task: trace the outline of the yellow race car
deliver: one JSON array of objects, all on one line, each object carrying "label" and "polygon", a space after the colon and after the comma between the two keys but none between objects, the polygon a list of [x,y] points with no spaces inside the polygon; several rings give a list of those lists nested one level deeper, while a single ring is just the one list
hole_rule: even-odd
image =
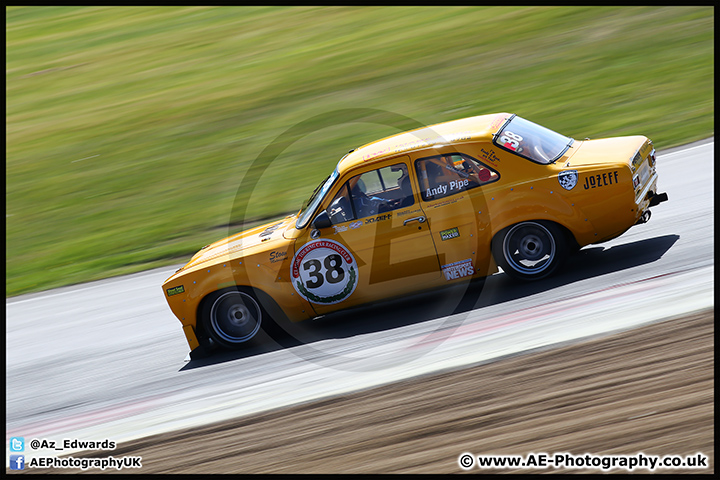
[{"label": "yellow race car", "polygon": [[296,322],[344,309],[494,274],[500,266],[507,275],[520,280],[537,280],[552,274],[570,253],[586,245],[610,240],[650,217],[649,208],[667,200],[667,194],[658,192],[653,142],[643,136],[577,141],[512,114],[500,113],[456,120],[395,135],[349,151],[296,215],[236,234],[204,248],[164,283],[163,292],[173,312],[181,322],[191,350],[212,344],[234,349],[255,338],[261,328],[287,321]]}]

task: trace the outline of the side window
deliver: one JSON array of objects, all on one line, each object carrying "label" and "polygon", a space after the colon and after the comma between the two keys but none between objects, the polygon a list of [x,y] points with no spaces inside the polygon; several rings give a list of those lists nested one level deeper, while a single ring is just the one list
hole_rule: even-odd
[{"label": "side window", "polygon": [[407,165],[401,163],[360,174],[352,178],[348,182],[353,207],[357,218],[361,218],[379,214],[415,204]]},{"label": "side window", "polygon": [[350,201],[347,182],[340,190],[333,200],[327,210],[330,219],[333,224],[337,224],[349,221],[354,220],[355,216]]},{"label": "side window", "polygon": [[416,160],[415,164],[422,196],[424,201],[436,200],[493,182],[499,179],[498,172],[469,156],[462,154],[450,154]]}]

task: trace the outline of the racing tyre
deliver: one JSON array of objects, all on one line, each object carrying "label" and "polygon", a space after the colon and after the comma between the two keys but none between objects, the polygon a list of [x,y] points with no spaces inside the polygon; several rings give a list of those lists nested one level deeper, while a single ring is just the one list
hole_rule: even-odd
[{"label": "racing tyre", "polygon": [[204,331],[218,344],[226,348],[235,349],[255,338],[261,330],[263,322],[270,323],[266,313],[254,295],[240,290],[231,289],[216,292],[207,298],[203,303],[202,316]]},{"label": "racing tyre", "polygon": [[520,280],[529,281],[545,278],[555,272],[567,255],[568,244],[564,232],[555,223],[543,221],[526,221],[511,226],[498,233],[492,240],[492,250],[495,260],[510,277]]}]

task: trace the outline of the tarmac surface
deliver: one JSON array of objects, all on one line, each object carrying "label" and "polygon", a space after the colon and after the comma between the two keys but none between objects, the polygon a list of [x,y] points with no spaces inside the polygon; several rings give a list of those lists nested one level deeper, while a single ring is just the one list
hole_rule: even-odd
[{"label": "tarmac surface", "polygon": [[[121,473],[242,473],[305,473],[309,474],[362,473],[463,473],[457,461],[461,454],[486,455],[570,454],[577,456],[634,455],[641,451],[646,457],[670,455],[693,456],[699,452],[708,457],[708,469],[655,469],[664,473],[714,473],[714,310],[670,320],[615,335],[555,349],[516,356],[455,371],[447,371],[342,396],[240,418],[236,420],[149,437],[121,445],[111,453],[114,457],[142,456],[142,469],[124,469]],[[476,464],[469,473],[604,473],[599,468],[516,468],[480,470]],[[57,470],[31,470],[35,473],[78,472]],[[74,456],[99,457],[99,451]],[[635,468],[634,473],[650,473],[648,468]],[[616,468],[607,473],[628,473],[625,469]]]}]

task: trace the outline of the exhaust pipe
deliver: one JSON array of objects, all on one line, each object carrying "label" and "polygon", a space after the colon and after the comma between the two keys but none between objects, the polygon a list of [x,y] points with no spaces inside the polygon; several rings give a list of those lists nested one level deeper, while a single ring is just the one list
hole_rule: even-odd
[{"label": "exhaust pipe", "polygon": [[663,193],[659,194],[655,194],[650,197],[650,200],[649,207],[652,207],[657,205],[668,200],[668,196],[667,193]]},{"label": "exhaust pipe", "polygon": [[651,214],[650,210],[645,210],[641,215],[641,216],[636,223],[636,225],[647,223],[650,219],[651,218]]}]

